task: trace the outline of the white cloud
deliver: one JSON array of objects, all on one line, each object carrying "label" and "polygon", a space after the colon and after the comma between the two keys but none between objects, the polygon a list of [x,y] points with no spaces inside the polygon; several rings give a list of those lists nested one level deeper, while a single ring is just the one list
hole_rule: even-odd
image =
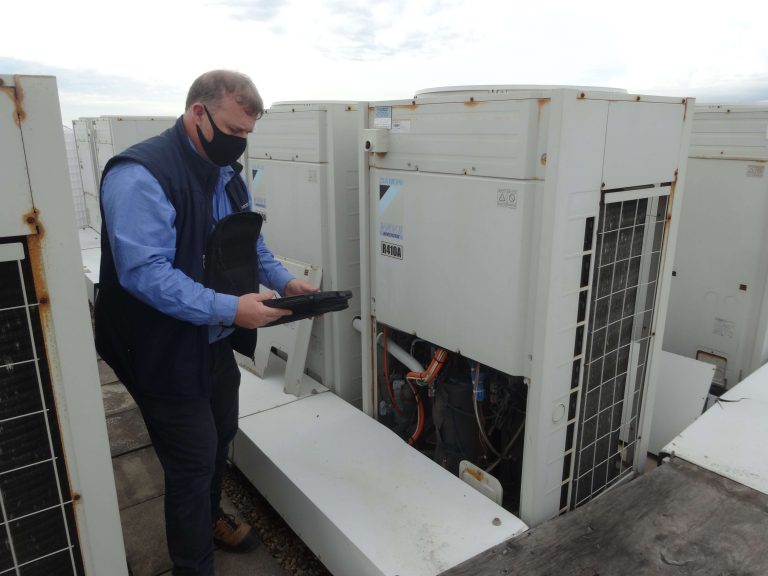
[{"label": "white cloud", "polygon": [[235,68],[251,75],[268,103],[279,100],[338,99],[383,99],[408,97],[421,88],[447,85],[536,83],[615,86],[635,91],[693,95],[708,94],[735,101],[746,96],[767,100],[768,36],[763,30],[768,4],[734,0],[724,9],[713,10],[698,2],[649,0],[641,3],[551,0],[545,3],[480,0],[211,0],[133,0],[129,3],[106,0],[50,0],[15,4],[14,24],[0,34],[0,56],[62,75],[64,116],[92,107],[112,113],[180,113],[185,91],[195,77],[209,68]]}]

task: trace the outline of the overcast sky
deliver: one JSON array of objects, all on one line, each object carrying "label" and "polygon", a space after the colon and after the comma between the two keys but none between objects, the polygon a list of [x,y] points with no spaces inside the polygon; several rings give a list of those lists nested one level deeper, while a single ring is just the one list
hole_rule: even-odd
[{"label": "overcast sky", "polygon": [[322,0],[27,0],[7,6],[0,41],[0,74],[56,74],[65,124],[78,117],[106,114],[178,115],[182,112],[186,91],[196,76],[211,68],[232,68],[251,75],[267,103],[290,100],[379,100],[411,97],[417,90],[439,86],[482,84],[561,84],[617,87],[640,93],[694,96],[701,101],[768,102],[768,0],[718,2],[597,0],[548,1],[422,0],[393,1]]}]

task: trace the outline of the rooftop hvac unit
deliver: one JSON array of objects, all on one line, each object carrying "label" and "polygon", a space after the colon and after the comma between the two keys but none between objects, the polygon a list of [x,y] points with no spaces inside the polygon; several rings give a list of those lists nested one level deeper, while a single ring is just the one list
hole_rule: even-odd
[{"label": "rooftop hvac unit", "polygon": [[160,133],[174,124],[175,117],[131,116],[104,116],[96,118],[81,118],[72,122],[75,135],[87,215],[88,225],[97,231],[101,231],[101,219],[99,199],[99,189],[102,174],[108,160],[134,144]]},{"label": "rooftop hvac unit", "polygon": [[[387,419],[407,438],[457,474],[463,458],[478,465],[471,475],[479,482],[487,472],[499,476],[504,489],[504,505],[532,525],[584,503],[643,468],[653,399],[649,384],[661,342],[654,335],[663,328],[671,268],[666,263],[674,242],[681,177],[687,155],[690,100],[640,95],[605,89],[502,86],[421,91],[412,100],[372,103],[361,142],[366,173],[361,174],[362,249],[370,266],[363,274],[362,304],[364,324],[364,409]],[[406,367],[387,354],[375,355],[374,339],[408,352],[426,368]]]},{"label": "rooftop hvac unit", "polygon": [[664,341],[664,350],[716,364],[714,383],[723,389],[732,387],[768,360],[768,254],[765,249],[768,237],[768,106],[724,105],[700,105],[695,108],[689,154],[686,189],[674,262],[674,275],[671,285],[669,309]]},{"label": "rooftop hvac unit", "polygon": [[86,285],[90,302],[94,302],[97,293],[100,268],[100,248],[101,218],[99,192],[103,171],[110,158],[137,143],[159,134],[174,124],[175,117],[129,116],[103,116],[96,118],[81,118],[73,121],[73,127],[82,188],[82,202],[75,201],[76,209],[80,211],[79,204],[84,204],[85,215],[83,224],[78,211],[79,240],[81,251],[82,265],[86,278]]},{"label": "rooftop hvac unit", "polygon": [[306,365],[310,375],[348,401],[359,405],[361,393],[361,366],[360,335],[352,328],[352,320],[359,312],[359,290],[360,276],[357,132],[366,107],[355,102],[297,102],[274,104],[258,123],[255,131],[249,136],[247,169],[255,210],[264,216],[263,231],[266,243],[275,254],[322,268],[322,289],[327,290],[352,290],[354,294],[348,309],[314,319]]},{"label": "rooftop hvac unit", "polygon": [[83,228],[88,225],[81,177],[77,149],[77,143],[73,129],[64,125],[64,137],[65,141],[68,165],[69,178],[72,190],[72,194],[75,211],[76,223],[79,228]]},{"label": "rooftop hvac unit", "polygon": [[91,330],[79,262],[75,223],[55,78],[0,75],[0,188],[4,204],[0,216],[0,455],[0,575],[125,575],[127,571]]}]

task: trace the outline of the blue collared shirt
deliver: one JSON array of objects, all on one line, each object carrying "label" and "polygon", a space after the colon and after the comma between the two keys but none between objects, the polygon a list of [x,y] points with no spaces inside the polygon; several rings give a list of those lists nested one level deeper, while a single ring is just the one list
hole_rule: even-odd
[{"label": "blue collared shirt", "polygon": [[[219,293],[205,287],[174,267],[176,238],[175,221],[175,210],[157,181],[146,168],[135,162],[123,162],[111,169],[104,180],[101,192],[104,215],[119,282],[124,289],[141,301],[172,317],[198,325],[209,325],[209,341],[212,342],[231,334],[238,302],[237,296]],[[293,277],[274,257],[259,234],[257,245],[259,261],[259,281],[266,286],[283,294],[286,285]],[[224,185],[235,175],[231,166],[220,169],[219,177],[213,196],[212,214],[216,221],[233,212]]]}]

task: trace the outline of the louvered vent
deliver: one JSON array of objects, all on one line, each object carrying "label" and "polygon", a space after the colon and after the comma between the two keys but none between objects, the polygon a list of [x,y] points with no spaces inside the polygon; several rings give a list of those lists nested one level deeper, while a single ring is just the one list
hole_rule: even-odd
[{"label": "louvered vent", "polygon": [[570,507],[579,506],[599,494],[631,472],[638,438],[639,423],[664,234],[667,205],[667,196],[661,196],[611,202],[611,193],[605,193],[600,211],[596,240],[589,320],[583,367],[576,453],[570,497]]},{"label": "louvered vent", "polygon": [[0,518],[0,576],[74,576],[84,574],[73,511],[73,505],[55,407],[33,277],[25,238],[0,240],[0,255],[5,255],[0,264]]}]

